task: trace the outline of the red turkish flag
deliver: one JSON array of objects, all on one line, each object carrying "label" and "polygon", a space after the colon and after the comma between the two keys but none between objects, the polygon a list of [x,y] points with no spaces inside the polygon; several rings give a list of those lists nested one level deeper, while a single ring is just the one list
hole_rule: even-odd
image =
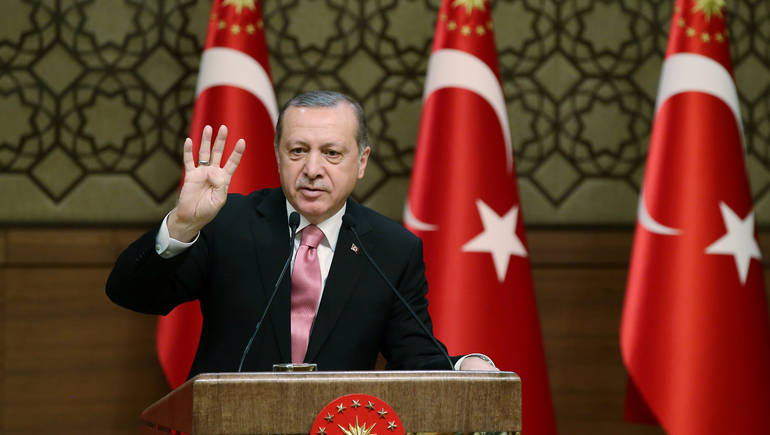
[{"label": "red turkish flag", "polygon": [[[280,184],[273,145],[274,127],[278,112],[276,100],[271,81],[261,8],[258,0],[215,0],[209,20],[206,43],[201,59],[193,118],[190,129],[190,137],[198,144],[204,125],[212,125],[215,135],[219,125],[227,125],[229,134],[224,156],[229,155],[239,137],[246,140],[247,148],[230,184],[229,192],[245,194],[260,188],[276,187]],[[198,345],[202,322],[199,303],[195,301],[178,306],[169,315],[159,318],[157,333],[157,349],[160,361],[169,384],[174,388],[186,381]],[[197,148],[193,156],[197,160]]]},{"label": "red turkish flag", "polygon": [[621,350],[630,378],[625,415],[632,420],[643,419],[646,405],[649,415],[670,434],[723,433],[749,434],[770,433],[770,332],[760,253],[755,234],[754,215],[746,171],[739,104],[730,61],[723,2],[708,0],[677,0],[671,25],[669,43],[663,66],[639,210],[621,328]]},{"label": "red turkish flag", "polygon": [[430,310],[436,335],[447,345],[451,353],[483,353],[492,358],[500,369],[516,371],[522,377],[524,434],[556,434],[524,228],[517,188],[509,126],[499,73],[489,2],[445,0],[440,8],[424,91],[423,106],[410,189],[404,217],[405,225],[423,240],[429,289]]}]

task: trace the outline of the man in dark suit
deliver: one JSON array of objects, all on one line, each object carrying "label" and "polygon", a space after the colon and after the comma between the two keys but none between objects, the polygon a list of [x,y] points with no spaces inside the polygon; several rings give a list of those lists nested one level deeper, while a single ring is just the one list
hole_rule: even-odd
[{"label": "man in dark suit", "polygon": [[[199,299],[204,320],[200,342],[189,376],[204,372],[235,371],[246,343],[265,307],[286,259],[292,256],[292,279],[282,279],[277,296],[244,364],[246,371],[271,370],[274,363],[317,362],[319,370],[372,370],[380,351],[392,369],[450,369],[449,363],[362,253],[364,248],[430,329],[421,241],[398,224],[349,199],[357,180],[363,178],[370,153],[364,115],[358,103],[344,95],[326,90],[299,95],[287,103],[278,118],[275,144],[282,189],[259,190],[249,195],[226,195],[229,183],[246,146],[240,139],[224,166],[220,167],[227,130],[221,127],[211,147],[212,128],[204,128],[197,167],[192,158],[192,142],[188,137],[184,146],[185,178],[178,203],[159,226],[141,237],[121,254],[107,282],[107,295],[118,304],[144,313],[165,314],[182,302]],[[485,356],[452,357],[455,368],[495,370]],[[300,221],[294,252],[289,252],[289,214],[299,211]],[[321,240],[314,246],[305,244],[305,235],[316,233]],[[350,222],[361,239],[355,239]]]}]

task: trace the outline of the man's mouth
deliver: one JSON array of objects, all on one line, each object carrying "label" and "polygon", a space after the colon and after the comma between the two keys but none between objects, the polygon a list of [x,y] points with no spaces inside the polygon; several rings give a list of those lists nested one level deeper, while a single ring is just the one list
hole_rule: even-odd
[{"label": "man's mouth", "polygon": [[303,186],[297,189],[305,196],[310,197],[317,197],[327,191],[322,187]]}]

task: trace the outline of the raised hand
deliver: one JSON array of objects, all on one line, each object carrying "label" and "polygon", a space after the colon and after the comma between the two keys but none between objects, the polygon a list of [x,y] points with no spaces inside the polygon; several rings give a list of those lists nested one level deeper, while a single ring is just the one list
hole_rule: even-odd
[{"label": "raised hand", "polygon": [[245,142],[243,138],[238,140],[224,167],[220,167],[223,152],[227,136],[227,128],[223,124],[219,129],[212,149],[211,146],[212,128],[207,125],[203,130],[199,152],[199,159],[197,167],[193,159],[193,144],[190,138],[185,139],[183,157],[185,172],[184,180],[177,205],[170,214],[167,223],[170,237],[180,241],[188,242],[194,239],[200,229],[213,219],[225,203],[230,182],[245,150]]}]

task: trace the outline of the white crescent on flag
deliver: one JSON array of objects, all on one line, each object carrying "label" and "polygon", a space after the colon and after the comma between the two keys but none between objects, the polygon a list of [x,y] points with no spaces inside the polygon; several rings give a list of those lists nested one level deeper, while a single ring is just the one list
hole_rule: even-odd
[{"label": "white crescent on flag", "polygon": [[420,220],[415,217],[411,210],[409,204],[409,200],[407,199],[405,207],[403,219],[404,219],[404,223],[413,229],[420,231],[434,231],[438,229],[437,225],[427,223]]},{"label": "white crescent on flag", "polygon": [[[484,99],[493,109],[496,114],[502,130],[505,142],[508,174],[513,173],[514,165],[512,142],[504,98],[501,86],[496,75],[485,62],[481,61],[478,57],[463,51],[452,49],[441,49],[432,53],[429,62],[423,97],[423,103],[427,100],[433,92],[440,89],[453,87],[468,90],[475,93]],[[407,198],[403,218],[406,225],[416,230],[423,231],[436,231],[438,227],[420,220],[412,212]]]},{"label": "white crescent on flag", "polygon": [[637,218],[640,225],[648,231],[655,234],[666,235],[680,235],[681,230],[663,225],[651,217],[646,207],[644,196],[644,190],[640,194],[638,208],[638,214]]},{"label": "white crescent on flag", "polygon": [[[690,53],[678,53],[667,58],[663,64],[655,111],[656,115],[665,102],[674,95],[686,92],[699,92],[711,95],[723,101],[733,113],[741,133],[741,139],[743,144],[743,130],[739,107],[737,92],[731,75],[722,65],[711,58],[702,55]],[[645,205],[644,190],[640,194],[637,218],[641,226],[651,233],[663,235],[679,235],[681,230],[664,225],[653,218],[649,213]]]},{"label": "white crescent on flag", "polygon": [[691,53],[678,53],[667,58],[663,64],[655,111],[656,115],[664,102],[674,95],[686,92],[699,92],[711,95],[723,101],[733,112],[742,135],[743,131],[738,96],[732,76],[720,63],[711,58],[702,55]]},{"label": "white crescent on flag", "polygon": [[260,63],[250,56],[241,51],[225,47],[213,47],[204,51],[201,58],[198,80],[195,94],[197,98],[201,92],[211,87],[218,86],[231,86],[240,88],[249,92],[259,99],[270,115],[273,125],[277,123],[278,109],[274,90],[269,76]]},{"label": "white crescent on flag", "polygon": [[430,58],[423,97],[423,101],[427,100],[433,92],[439,89],[451,87],[464,89],[474,92],[488,102],[498,117],[505,141],[508,173],[513,173],[513,149],[503,92],[497,77],[487,64],[475,56],[463,51],[452,49],[441,49],[433,53]]}]

